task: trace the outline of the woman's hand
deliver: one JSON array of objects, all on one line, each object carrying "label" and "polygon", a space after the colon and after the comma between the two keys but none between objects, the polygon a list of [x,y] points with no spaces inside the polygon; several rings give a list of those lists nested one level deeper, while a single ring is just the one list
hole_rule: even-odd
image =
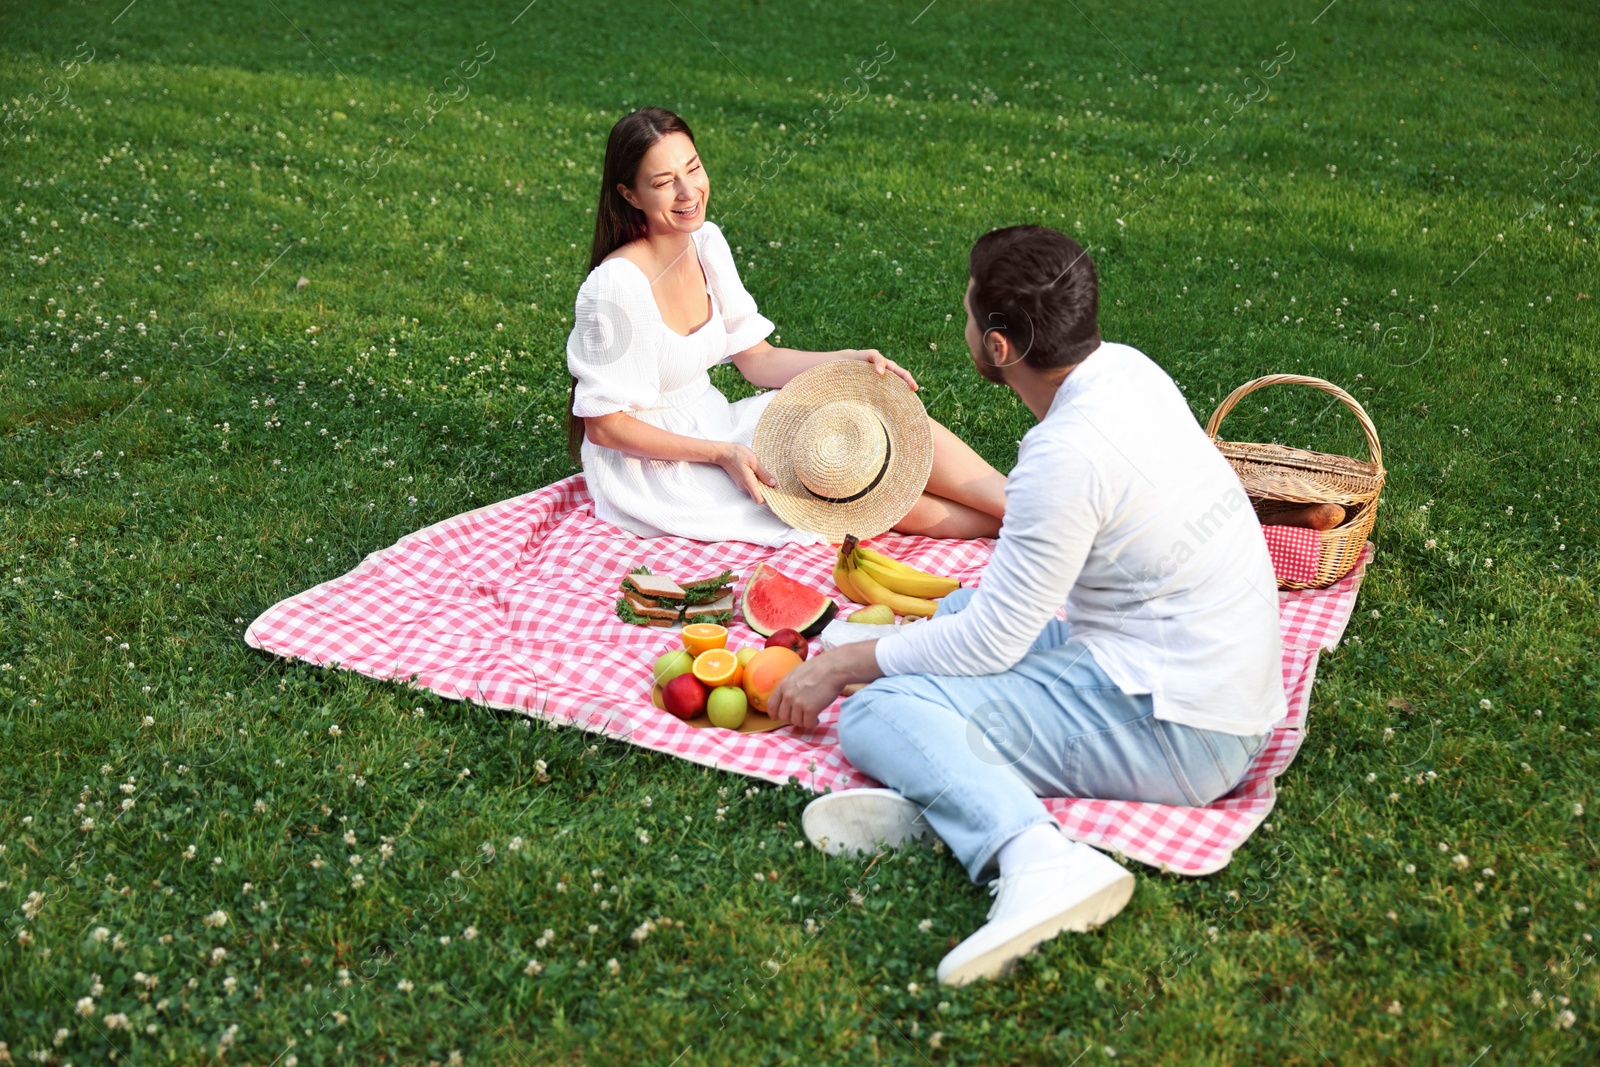
[{"label": "woman's hand", "polygon": [[758,504],[764,504],[763,486],[775,486],[775,480],[763,466],[753,451],[748,446],[730,442],[723,445],[715,460],[741,490],[745,492]]},{"label": "woman's hand", "polygon": [[911,389],[915,391],[920,387],[909,372],[893,361],[888,359],[875,349],[866,350],[846,350],[843,354],[845,358],[868,362],[880,373],[892,372],[904,380]]}]

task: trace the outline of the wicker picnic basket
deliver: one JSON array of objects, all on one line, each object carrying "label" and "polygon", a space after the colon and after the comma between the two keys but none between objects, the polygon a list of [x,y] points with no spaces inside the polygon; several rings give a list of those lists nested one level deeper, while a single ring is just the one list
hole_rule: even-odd
[{"label": "wicker picnic basket", "polygon": [[[1355,566],[1373,529],[1385,475],[1380,441],[1369,415],[1349,393],[1325,380],[1311,376],[1280,374],[1261,377],[1239,386],[1219,404],[1206,424],[1207,434],[1235,469],[1263,525],[1272,523],[1272,515],[1312,504],[1335,503],[1347,509],[1343,524],[1322,532],[1320,560],[1316,580],[1308,582],[1279,581],[1279,589],[1295,590],[1327,587],[1345,576]],[[1347,406],[1357,417],[1368,443],[1371,461],[1272,444],[1228,442],[1217,437],[1222,420],[1245,396],[1257,390],[1279,384],[1304,385],[1328,393]]]}]

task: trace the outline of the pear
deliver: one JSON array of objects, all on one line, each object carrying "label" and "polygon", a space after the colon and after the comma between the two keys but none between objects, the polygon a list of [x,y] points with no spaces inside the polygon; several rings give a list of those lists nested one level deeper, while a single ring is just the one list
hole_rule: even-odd
[{"label": "pear", "polygon": [[875,625],[892,625],[895,620],[894,612],[888,605],[880,604],[875,604],[855,612],[847,617],[846,621],[851,623]]}]

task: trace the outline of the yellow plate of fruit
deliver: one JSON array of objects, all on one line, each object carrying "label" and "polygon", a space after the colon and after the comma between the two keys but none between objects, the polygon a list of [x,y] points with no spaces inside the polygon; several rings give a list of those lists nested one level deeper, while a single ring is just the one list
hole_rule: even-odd
[{"label": "yellow plate of fruit", "polygon": [[752,646],[736,650],[727,649],[728,630],[712,623],[686,626],[681,634],[682,648],[670,649],[658,656],[652,667],[651,703],[693,727],[730,729],[742,733],[764,732],[786,726],[766,715],[766,703],[779,680],[802,663],[810,648],[807,639],[794,630],[779,630],[766,640],[764,647]]}]

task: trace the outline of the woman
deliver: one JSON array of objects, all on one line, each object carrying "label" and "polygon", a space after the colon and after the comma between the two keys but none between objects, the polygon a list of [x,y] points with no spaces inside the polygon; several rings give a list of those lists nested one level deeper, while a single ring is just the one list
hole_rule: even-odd
[{"label": "woman", "polygon": [[[764,505],[763,489],[775,483],[749,447],[757,421],[774,392],[730,403],[710,382],[709,367],[730,361],[753,385],[775,390],[809,367],[832,360],[862,360],[917,387],[911,375],[874,349],[809,352],[776,347],[765,340],[774,328],[742,285],[728,244],[717,225],[705,221],[711,185],[686,122],[667,110],[645,107],[622,118],[609,133],[589,274],[578,293],[566,360],[573,380],[568,426],[570,448],[584,470],[597,517],[643,536],[679,535],[705,541],[738,540],[770,545],[821,542],[822,536],[789,527]],[[995,537],[1003,514],[1005,478],[943,426],[931,420],[935,460],[925,493],[895,529],[937,537]]]}]

